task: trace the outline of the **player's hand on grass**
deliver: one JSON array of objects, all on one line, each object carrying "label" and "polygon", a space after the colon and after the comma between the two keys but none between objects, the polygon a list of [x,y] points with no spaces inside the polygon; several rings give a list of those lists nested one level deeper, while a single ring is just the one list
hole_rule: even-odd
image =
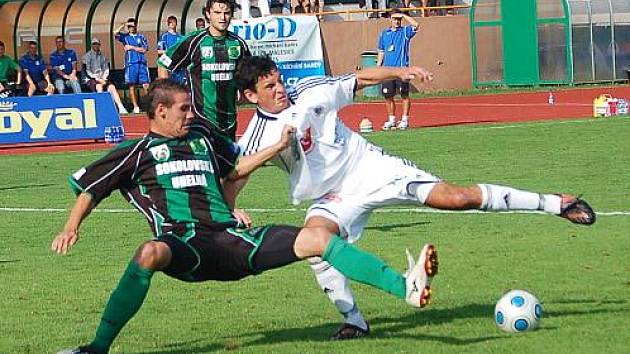
[{"label": "player's hand on grass", "polygon": [[402,73],[400,77],[403,81],[410,81],[415,79],[419,79],[420,81],[427,82],[433,80],[433,74],[427,70],[423,68],[415,66],[411,66],[413,67],[404,68]]},{"label": "player's hand on grass", "polygon": [[51,249],[57,253],[65,255],[71,248],[79,239],[79,234],[77,230],[64,230],[56,236],[51,245]]},{"label": "player's hand on grass", "polygon": [[239,224],[239,226],[242,226],[246,228],[250,228],[252,225],[252,221],[250,217],[245,211],[241,209],[235,208],[232,213],[234,217],[235,217]]}]

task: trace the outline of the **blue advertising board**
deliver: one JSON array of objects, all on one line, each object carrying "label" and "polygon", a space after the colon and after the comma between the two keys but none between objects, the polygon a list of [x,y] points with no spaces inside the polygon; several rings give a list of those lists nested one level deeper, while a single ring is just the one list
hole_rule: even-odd
[{"label": "blue advertising board", "polygon": [[104,139],[106,128],[113,126],[121,126],[120,117],[109,93],[87,93],[81,94],[23,97],[12,97],[0,99],[0,144],[33,143],[86,139]]}]

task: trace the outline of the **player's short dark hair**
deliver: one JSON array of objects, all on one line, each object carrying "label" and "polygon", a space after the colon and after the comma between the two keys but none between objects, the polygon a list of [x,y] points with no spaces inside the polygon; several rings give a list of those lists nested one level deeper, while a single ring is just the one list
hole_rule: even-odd
[{"label": "player's short dark hair", "polygon": [[33,40],[31,40],[27,42],[27,46],[29,46],[33,45],[37,46],[37,42]]},{"label": "player's short dark hair", "polygon": [[178,20],[176,16],[172,15],[170,16],[168,16],[167,21],[167,23],[173,21],[177,22]]},{"label": "player's short dark hair", "polygon": [[278,70],[275,62],[267,55],[261,56],[246,56],[241,59],[238,64],[235,75],[237,87],[242,91],[248,89],[254,91],[259,78],[269,75],[273,72]]},{"label": "player's short dark hair", "polygon": [[152,82],[149,88],[148,93],[145,98],[145,109],[150,120],[155,118],[155,111],[158,105],[162,104],[168,107],[172,106],[174,102],[173,98],[175,93],[189,93],[189,89],[185,86],[171,79],[165,78],[167,79],[158,79]]},{"label": "player's short dark hair", "polygon": [[236,4],[234,0],[207,0],[206,4],[202,9],[202,13],[205,17],[206,12],[210,10],[210,9],[214,3],[223,3],[227,5],[230,9],[232,14],[234,13],[236,6]]},{"label": "player's short dark hair", "polygon": [[0,41],[0,47],[5,47],[5,43],[2,41]]},{"label": "player's short dark hair", "polygon": [[137,20],[134,18],[128,18],[126,22],[129,23],[134,23],[132,24],[137,25]]}]

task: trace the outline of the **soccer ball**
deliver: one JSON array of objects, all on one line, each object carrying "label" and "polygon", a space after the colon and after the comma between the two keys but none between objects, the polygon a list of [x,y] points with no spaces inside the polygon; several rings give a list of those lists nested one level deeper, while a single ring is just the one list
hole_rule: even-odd
[{"label": "soccer ball", "polygon": [[539,300],[532,294],[524,290],[511,290],[502,296],[495,306],[494,316],[496,325],[502,330],[507,332],[518,333],[533,330],[537,328],[541,319],[543,310]]}]

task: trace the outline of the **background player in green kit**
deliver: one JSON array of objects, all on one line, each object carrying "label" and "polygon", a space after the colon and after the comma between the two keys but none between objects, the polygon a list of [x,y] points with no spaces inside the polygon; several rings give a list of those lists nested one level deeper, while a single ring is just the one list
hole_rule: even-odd
[{"label": "background player in green kit", "polygon": [[69,180],[78,197],[63,230],[53,240],[51,249],[65,255],[79,239],[79,226],[95,206],[117,188],[147,219],[156,238],[141,244],[107,303],[94,339],[86,346],[59,352],[66,354],[91,353],[107,353],[112,343],[126,323],[137,313],[144,301],[154,272],[159,271],[183,281],[196,282],[210,280],[229,281],[236,280],[313,256],[320,256],[349,278],[374,286],[407,301],[411,306],[420,307],[420,299],[437,269],[437,253],[426,254],[427,245],[416,262],[408,255],[409,269],[404,277],[374,256],[351,245],[322,228],[299,228],[291,226],[271,225],[246,229],[240,228],[223,196],[222,183],[243,178],[289,145],[293,129],[287,126],[278,143],[250,158],[244,157],[224,179],[220,177],[213,138],[189,129],[193,118],[190,95],[185,87],[168,79],[161,79],[153,83],[148,96],[150,132],[143,137],[123,143],[98,160],[74,173]]},{"label": "background player in green kit", "polygon": [[158,60],[158,65],[172,72],[181,69],[188,69],[190,86],[192,93],[192,109],[195,117],[200,118],[200,123],[226,136],[231,140],[235,142],[237,89],[233,79],[237,64],[242,57],[251,55],[244,40],[228,30],[235,8],[235,3],[231,0],[208,0],[203,10],[204,15],[209,25],[206,29],[194,32],[186,36],[166,51]]}]

